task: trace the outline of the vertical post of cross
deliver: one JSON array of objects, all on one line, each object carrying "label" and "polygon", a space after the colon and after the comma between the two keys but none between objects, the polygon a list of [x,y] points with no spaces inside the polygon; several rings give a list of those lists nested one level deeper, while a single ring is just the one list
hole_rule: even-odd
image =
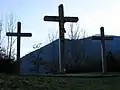
[{"label": "vertical post of cross", "polygon": [[59,33],[60,31],[59,36],[60,36],[59,41],[59,66],[60,72],[65,72],[63,71],[64,69],[64,63],[65,65],[64,60],[64,35],[65,31],[64,26],[64,16],[63,5],[60,5],[59,8],[59,20],[60,18],[59,27]]},{"label": "vertical post of cross", "polygon": [[106,65],[107,67],[106,63],[107,65],[106,61],[106,57],[105,44],[105,40],[113,40],[113,37],[111,36],[105,36],[104,31],[104,27],[101,27],[100,30],[100,36],[92,36],[92,39],[95,40],[101,40],[101,52],[102,66],[102,72],[105,73],[107,72],[107,68]]},{"label": "vertical post of cross", "polygon": [[104,74],[106,71],[106,65],[105,52],[105,43],[104,36],[105,38],[104,31],[104,27],[102,27],[100,28],[101,36],[101,55],[102,63],[102,67]]}]

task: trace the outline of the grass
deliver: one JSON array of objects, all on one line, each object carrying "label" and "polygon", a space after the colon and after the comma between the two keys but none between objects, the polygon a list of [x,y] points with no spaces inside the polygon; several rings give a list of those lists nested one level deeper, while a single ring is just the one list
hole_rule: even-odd
[{"label": "grass", "polygon": [[96,78],[78,78],[72,77],[74,78],[70,77],[48,77],[32,76],[18,76],[10,75],[0,74],[0,90],[120,90],[120,77],[116,77]]}]

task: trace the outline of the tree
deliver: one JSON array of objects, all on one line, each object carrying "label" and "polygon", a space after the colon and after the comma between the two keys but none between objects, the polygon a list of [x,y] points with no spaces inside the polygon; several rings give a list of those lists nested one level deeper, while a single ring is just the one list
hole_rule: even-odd
[{"label": "tree", "polygon": [[51,30],[49,30],[48,37],[50,43],[51,43],[57,39],[58,33],[58,32],[53,33]]},{"label": "tree", "polygon": [[[77,23],[75,28],[72,22],[69,26],[67,31],[69,31],[68,34],[68,38],[70,39],[71,45],[69,52],[70,56],[69,54],[70,58],[69,56],[70,60],[69,58],[70,62],[69,60],[70,64],[66,66],[68,67],[66,68],[71,67],[73,68],[74,67],[77,67],[74,69],[78,68],[76,69],[80,68],[81,65],[85,59],[86,55],[85,57],[85,47],[84,49],[85,43],[85,34],[86,36],[85,30],[82,29],[81,31],[80,28],[78,24]],[[79,40],[81,42],[78,42],[78,40]],[[82,39],[80,40],[78,39]]]},{"label": "tree", "polygon": [[[12,36],[8,36],[8,43],[7,50],[7,54],[9,57],[9,59],[15,55],[15,49],[13,49],[13,44],[15,43],[16,39],[15,40]],[[14,17],[13,14],[12,12],[9,18],[11,18],[7,20],[7,23],[6,32],[10,32],[13,33],[13,30],[14,32],[16,28],[15,23],[16,22]]]},{"label": "tree", "polygon": [[50,71],[54,73],[55,72],[57,72],[59,67],[58,66],[58,60],[55,59],[55,46],[56,48],[54,40],[55,42],[56,38],[57,40],[58,34],[57,30],[54,34],[51,29],[50,31],[49,29],[48,37],[49,41],[52,45],[52,50],[53,48],[52,53],[52,59],[49,63],[49,65]]},{"label": "tree", "polygon": [[[39,57],[40,53],[36,51],[36,55],[35,60],[30,61],[36,66],[35,69],[36,67],[36,72],[39,73],[39,70],[40,64],[44,63],[40,61],[43,59],[41,57],[40,59],[40,55]],[[40,43],[33,45],[33,49],[36,49],[34,50],[39,49],[41,48],[41,44],[43,43]]]},{"label": "tree", "polygon": [[[70,53],[70,55],[71,57],[68,56],[70,61],[68,62],[70,62],[68,66],[68,63],[66,67],[68,67],[66,68],[70,67],[70,65],[74,63],[75,65],[75,63],[80,66],[80,65],[85,59],[85,48],[84,50],[85,38],[84,40],[86,33],[85,34],[85,30],[82,29],[81,31],[78,24],[77,23],[75,28],[73,25],[73,23],[71,23],[70,26],[69,26],[67,31],[70,31],[67,33],[69,40],[70,38],[71,44],[71,45],[70,49],[68,53]],[[55,47],[55,42],[53,42],[57,39],[57,35],[58,33],[57,32],[55,33],[52,32],[52,33],[49,32],[48,36],[50,43],[54,46],[52,48],[54,49]],[[55,51],[54,53],[55,50],[53,50],[52,49],[53,53],[52,65],[50,66],[54,67],[58,64],[56,63],[53,64],[53,62],[57,61],[57,59],[56,61],[54,57],[55,53],[54,55]],[[78,41],[77,40],[79,39],[82,38],[81,41],[81,45],[80,46],[81,48],[78,47]]]},{"label": "tree", "polygon": [[68,28],[68,32],[69,30],[68,34],[68,38],[71,40],[75,40],[80,39],[80,32],[79,27],[78,25],[75,29],[73,23],[71,23]]},{"label": "tree", "polygon": [[0,19],[0,73],[5,73],[9,74],[14,72],[14,58],[9,58],[9,55],[5,52],[7,51],[5,47],[4,48],[5,45],[3,44],[7,44],[2,42],[6,40],[5,38],[6,34],[7,33],[3,34],[3,33],[5,30],[3,29],[5,29],[3,25],[4,25],[3,22],[4,24],[4,20],[2,19]]},{"label": "tree", "polygon": [[0,48],[1,46],[1,33],[3,29],[3,20],[0,20]]},{"label": "tree", "polygon": [[[80,30],[79,26],[77,23],[75,28],[73,25],[73,23],[71,23],[70,26],[69,26],[67,31],[70,31],[67,33],[69,40],[70,38],[71,43],[70,52],[69,50],[68,54],[69,52],[71,57],[68,56],[70,61],[69,60],[70,64],[68,66],[68,63],[66,67],[68,67],[66,68],[70,67],[70,65],[74,63],[75,65],[75,62],[78,66],[78,62],[80,67],[80,64],[84,61],[85,57],[85,48],[84,50],[85,39],[84,39],[86,34],[85,31],[86,30]],[[55,42],[53,42],[57,39],[58,33],[57,32],[55,33],[52,32],[51,34],[50,31],[48,35],[49,41],[52,45],[53,47],[51,48],[55,49]],[[55,61],[57,61],[54,56],[55,54],[54,55],[55,51],[54,53],[55,50],[51,50],[54,52],[52,52],[53,54],[53,58],[51,62],[52,62],[51,66],[57,68],[56,65],[59,66],[57,64],[58,62],[55,63]],[[80,44],[81,48],[78,47],[78,41],[77,40],[79,39],[82,38],[81,41],[81,46]],[[81,59],[82,56],[82,61]]]}]

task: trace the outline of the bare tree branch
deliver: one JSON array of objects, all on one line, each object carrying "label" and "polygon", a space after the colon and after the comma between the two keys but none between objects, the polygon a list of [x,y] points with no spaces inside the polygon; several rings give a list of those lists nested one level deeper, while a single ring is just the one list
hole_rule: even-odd
[{"label": "bare tree branch", "polygon": [[71,23],[68,29],[69,33],[68,31],[68,38],[71,40],[75,39],[75,40],[80,38],[80,31],[79,26],[75,25],[77,26],[75,30],[74,29],[73,23]]},{"label": "bare tree branch", "polygon": [[[6,32],[12,32],[16,29],[15,22],[16,22],[14,17],[12,12],[10,16],[9,17],[8,19],[7,17],[6,24],[7,24],[6,27]],[[8,36],[8,43],[7,50],[7,54],[9,57],[10,59],[11,57],[12,50],[13,48],[13,44],[14,44],[16,40],[15,38],[14,41],[12,36]]]},{"label": "bare tree branch", "polygon": [[51,43],[57,39],[58,32],[56,32],[54,33],[49,30],[48,37],[50,43]]},{"label": "bare tree branch", "polygon": [[[78,64],[79,62],[79,65],[82,64],[82,63],[85,59],[85,51],[84,47],[85,43],[85,39],[84,39],[86,34],[85,31],[86,30],[81,30],[78,24],[77,23],[75,28],[73,24],[74,23],[71,23],[68,28],[69,33],[68,31],[68,37],[71,41],[71,45],[69,53],[70,53],[70,57],[69,61],[70,59],[69,63],[70,61],[72,65],[74,63]],[[79,42],[75,40],[79,40],[77,39],[81,39],[79,43],[80,43],[80,45],[78,48],[78,43],[76,42]],[[76,41],[73,41],[74,40]]]}]

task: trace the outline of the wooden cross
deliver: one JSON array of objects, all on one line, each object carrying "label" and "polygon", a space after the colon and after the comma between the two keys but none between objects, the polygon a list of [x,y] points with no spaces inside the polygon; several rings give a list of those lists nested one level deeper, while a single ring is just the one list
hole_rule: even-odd
[{"label": "wooden cross", "polygon": [[18,22],[17,25],[17,33],[13,33],[7,32],[6,35],[9,36],[17,36],[17,69],[18,69],[17,73],[20,74],[20,37],[31,37],[33,35],[30,33],[21,33],[21,22]]},{"label": "wooden cross", "polygon": [[59,16],[46,16],[44,17],[44,21],[50,21],[59,22],[59,72],[62,73],[64,72],[64,67],[65,69],[64,62],[65,62],[64,59],[64,32],[65,34],[64,23],[67,22],[77,22],[78,21],[78,17],[64,17],[64,9],[63,11],[64,7],[63,9],[63,4],[60,4],[58,8],[59,10]]},{"label": "wooden cross", "polygon": [[92,39],[95,40],[101,40],[101,51],[102,65],[102,71],[104,74],[107,70],[106,69],[106,63],[107,65],[106,61],[105,48],[105,40],[113,40],[113,37],[111,36],[105,36],[104,33],[104,27],[101,27],[100,30],[101,36],[92,36]]}]

